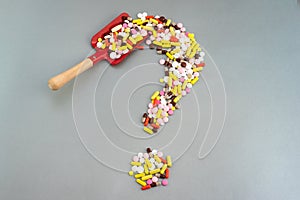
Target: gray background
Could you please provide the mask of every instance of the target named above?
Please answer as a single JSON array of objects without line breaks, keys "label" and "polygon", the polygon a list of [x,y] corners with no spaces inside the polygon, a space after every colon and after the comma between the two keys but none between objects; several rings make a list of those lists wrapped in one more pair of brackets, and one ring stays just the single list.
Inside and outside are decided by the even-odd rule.
[{"label": "gray background", "polygon": [[[0,54],[1,58],[0,91],[0,199],[14,200],[53,199],[154,199],[162,198],[184,199],[299,199],[299,169],[300,165],[299,142],[299,95],[300,9],[295,0],[214,1],[140,1],[46,1],[30,0],[26,1],[0,0]],[[156,14],[162,14],[185,24],[188,29],[193,31],[201,44],[208,50],[219,67],[225,84],[228,99],[226,123],[221,138],[212,153],[203,160],[198,160],[197,156],[203,135],[199,134],[191,147],[175,164],[171,171],[170,185],[166,188],[158,188],[142,193],[131,177],[102,165],[87,152],[79,139],[74,122],[72,109],[73,81],[58,92],[51,92],[47,87],[47,81],[50,77],[82,60],[91,50],[89,43],[91,36],[123,10],[132,15],[144,10]],[[100,122],[102,113],[111,114],[111,109],[104,104],[111,99],[106,90],[116,82],[117,75],[127,71],[134,65],[158,60],[154,54],[137,52],[118,68],[110,68],[95,91],[95,110]],[[145,140],[140,143],[130,139],[123,140],[121,131],[112,131],[109,135],[120,146],[125,146],[133,152],[143,151]],[[129,158],[117,151],[99,147],[107,162],[119,160],[120,167],[126,166]],[[106,64],[103,62],[82,76],[84,82],[75,88],[83,97],[86,92],[79,87],[89,88],[89,77],[98,76]],[[210,112],[205,109],[207,97],[199,85],[196,94],[203,98],[201,113],[202,119]],[[137,106],[128,105],[135,121],[134,114],[147,102],[145,97]],[[115,122],[104,116],[107,133],[116,126]],[[176,114],[167,127],[175,127],[180,118]],[[153,85],[144,89],[144,97],[157,86]],[[80,123],[88,125],[89,119],[82,116]],[[94,130],[90,127],[80,133],[84,134]],[[161,135],[167,135],[168,131],[163,131]],[[173,154],[171,149],[165,153]],[[116,73],[116,77],[107,78]],[[187,97],[186,102],[194,98]]]}]

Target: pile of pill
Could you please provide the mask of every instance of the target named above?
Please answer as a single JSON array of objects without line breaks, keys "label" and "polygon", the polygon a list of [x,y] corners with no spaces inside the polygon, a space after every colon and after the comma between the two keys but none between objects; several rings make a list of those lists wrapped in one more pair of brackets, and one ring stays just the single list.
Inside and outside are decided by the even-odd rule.
[{"label": "pile of pill", "polygon": [[151,150],[151,148],[147,148],[145,153],[141,153],[141,152],[134,156],[133,156],[131,164],[131,171],[128,172],[129,175],[134,177],[136,181],[140,186],[141,184],[141,190],[147,190],[151,188],[156,187],[161,185],[164,186],[168,185],[168,180],[170,172],[169,173],[169,168],[172,167],[172,163],[171,158],[170,156],[166,156],[166,159],[163,158],[163,153],[160,151],[154,150],[156,149]]},{"label": "pile of pill", "polygon": [[144,131],[150,134],[156,133],[160,127],[169,121],[169,116],[173,115],[174,111],[180,108],[178,103],[181,98],[191,92],[191,88],[199,79],[199,73],[205,65],[204,60],[205,53],[202,50],[194,38],[194,34],[187,32],[182,23],[176,23],[162,16],[152,16],[145,12],[137,14],[137,20],[130,17],[124,17],[122,23],[112,28],[110,33],[98,39],[97,47],[102,49],[107,48],[111,59],[118,59],[123,55],[134,49],[143,49],[140,45],[144,40],[150,49],[156,49],[157,54],[165,55],[165,58],[160,59],[159,63],[164,66],[164,77],[160,79],[160,83],[164,83],[164,88],[159,91],[155,91],[151,98],[151,102],[149,103],[147,112],[143,114],[142,119],[144,126]]}]

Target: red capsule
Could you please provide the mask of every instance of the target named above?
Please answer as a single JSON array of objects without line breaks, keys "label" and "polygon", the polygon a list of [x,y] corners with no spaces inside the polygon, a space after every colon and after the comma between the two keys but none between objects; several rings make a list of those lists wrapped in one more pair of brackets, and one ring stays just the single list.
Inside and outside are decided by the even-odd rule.
[{"label": "red capsule", "polygon": [[168,167],[165,171],[165,177],[166,179],[169,178],[169,171]]},{"label": "red capsule", "polygon": [[144,126],[147,126],[149,122],[149,119],[151,118],[148,117],[145,119]]},{"label": "red capsule", "polygon": [[159,129],[160,127],[158,124],[152,123],[151,126],[156,129]]},{"label": "red capsule", "polygon": [[146,19],[150,19],[155,17],[152,15],[148,16],[146,16]]},{"label": "red capsule", "polygon": [[162,162],[162,163],[166,164],[168,162],[166,160],[160,157],[160,159]]},{"label": "red capsule", "polygon": [[148,185],[141,187],[141,190],[146,190],[151,188],[151,185]]}]

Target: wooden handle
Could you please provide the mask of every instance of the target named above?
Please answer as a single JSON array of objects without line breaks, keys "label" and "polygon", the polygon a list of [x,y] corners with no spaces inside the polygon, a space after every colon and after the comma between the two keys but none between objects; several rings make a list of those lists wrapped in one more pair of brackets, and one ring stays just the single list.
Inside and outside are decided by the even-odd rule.
[{"label": "wooden handle", "polygon": [[53,90],[57,90],[64,86],[65,84],[74,78],[78,75],[85,71],[93,66],[93,63],[91,59],[87,58],[81,62],[73,67],[62,73],[55,76],[50,79],[49,78],[48,84],[49,88]]}]

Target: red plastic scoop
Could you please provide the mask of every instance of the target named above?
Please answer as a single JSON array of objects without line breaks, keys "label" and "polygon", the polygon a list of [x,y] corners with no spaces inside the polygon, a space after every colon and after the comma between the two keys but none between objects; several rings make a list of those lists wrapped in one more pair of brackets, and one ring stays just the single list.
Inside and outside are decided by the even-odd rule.
[{"label": "red plastic scoop", "polygon": [[[122,55],[120,58],[116,59],[111,59],[108,53],[108,48],[102,49],[97,47],[98,38],[103,38],[103,37],[111,32],[111,29],[120,24],[129,16],[127,13],[122,13],[117,17],[101,30],[92,37],[91,42],[92,47],[95,48],[96,52],[92,55],[85,59],[83,61],[64,72],[55,76],[48,81],[48,85],[50,89],[55,90],[57,90],[64,86],[65,84],[74,78],[78,75],[90,68],[100,61],[103,60],[107,60],[111,65],[115,65],[120,63],[121,62],[130,54],[132,50],[131,51],[127,53]],[[143,40],[139,41],[135,46],[139,45]]]}]

